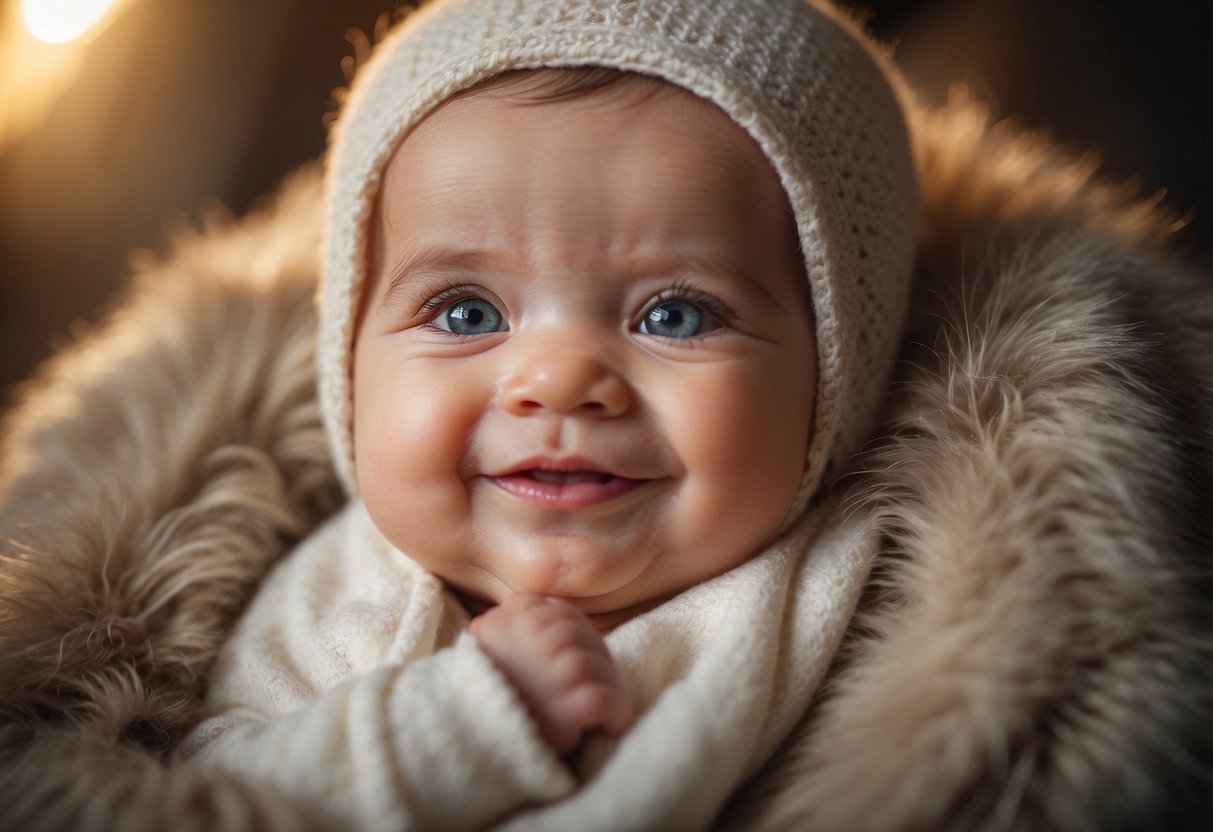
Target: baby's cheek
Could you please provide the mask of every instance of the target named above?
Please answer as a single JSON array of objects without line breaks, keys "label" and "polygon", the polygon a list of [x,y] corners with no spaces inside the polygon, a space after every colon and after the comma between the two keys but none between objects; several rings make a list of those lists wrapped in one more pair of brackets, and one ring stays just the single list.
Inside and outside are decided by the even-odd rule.
[{"label": "baby's cheek", "polygon": [[431,538],[436,528],[443,528],[448,536],[458,533],[468,496],[459,472],[470,424],[475,415],[450,396],[449,379],[433,379],[406,366],[396,366],[394,373],[363,373],[355,383],[369,385],[355,391],[356,461],[360,491],[378,525],[398,547],[406,550],[432,546]]},{"label": "baby's cheek", "polygon": [[787,387],[787,380],[776,373],[764,373],[740,368],[713,385],[704,385],[696,397],[695,415],[683,425],[682,457],[688,465],[688,498],[695,511],[696,521],[715,527],[723,544],[745,548],[759,544],[777,529],[796,496],[802,476],[810,415],[806,399]]}]

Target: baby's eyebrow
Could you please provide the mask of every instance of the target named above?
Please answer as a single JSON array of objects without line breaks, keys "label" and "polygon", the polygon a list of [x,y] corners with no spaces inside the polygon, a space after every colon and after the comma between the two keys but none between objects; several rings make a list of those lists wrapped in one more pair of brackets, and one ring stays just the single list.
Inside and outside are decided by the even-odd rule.
[{"label": "baby's eyebrow", "polygon": [[759,302],[779,307],[779,303],[770,290],[751,270],[725,257],[714,257],[699,253],[680,252],[675,254],[652,254],[640,256],[629,261],[627,271],[637,276],[664,274],[673,275],[695,274],[712,275],[726,278],[737,284],[745,294]]},{"label": "baby's eyebrow", "polygon": [[465,249],[438,244],[426,244],[406,255],[392,268],[390,281],[383,294],[385,301],[417,275],[451,272],[470,272],[483,269],[489,264],[500,261],[502,255],[496,252]]},{"label": "baby's eyebrow", "polygon": [[[748,269],[723,257],[714,257],[696,252],[641,254],[627,259],[623,271],[630,277],[700,274],[724,277],[736,283],[744,292],[758,302],[778,306],[778,302],[767,286]],[[431,276],[446,273],[470,273],[500,266],[508,255],[500,251],[467,249],[439,244],[427,244],[404,256],[391,271],[391,279],[383,294],[384,302],[389,299],[412,279],[422,275]]]}]

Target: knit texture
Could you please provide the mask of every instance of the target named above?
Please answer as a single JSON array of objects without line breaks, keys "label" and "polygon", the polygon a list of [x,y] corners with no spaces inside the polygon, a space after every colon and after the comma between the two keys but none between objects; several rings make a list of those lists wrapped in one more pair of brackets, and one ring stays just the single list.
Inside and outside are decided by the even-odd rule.
[{"label": "knit texture", "polygon": [[707,581],[624,623],[605,638],[638,718],[619,740],[592,735],[571,770],[543,743],[519,696],[466,632],[468,615],[442,583],[385,540],[356,499],[273,571],[226,643],[210,679],[207,702],[211,714],[184,743],[180,753],[192,764],[268,783],[295,800],[319,799],[327,826],[340,830],[433,829],[587,830],[706,829],[738,784],[758,771],[801,718],[838,648],[866,580],[877,539],[868,515],[840,511],[834,501],[813,507],[781,540],[739,567]]},{"label": "knit texture", "polygon": [[597,65],[659,77],[715,103],[758,142],[780,178],[795,214],[814,308],[819,368],[813,427],[802,486],[793,516],[801,511],[831,465],[841,467],[867,435],[888,378],[907,306],[910,269],[918,219],[918,196],[902,112],[874,56],[828,13],[796,0],[441,0],[425,5],[389,34],[354,82],[335,130],[328,164],[320,343],[318,357],[322,409],[338,473],[351,495],[357,492],[352,453],[350,372],[353,326],[366,278],[370,221],[384,166],[407,132],[443,101],[477,83],[510,70]]}]

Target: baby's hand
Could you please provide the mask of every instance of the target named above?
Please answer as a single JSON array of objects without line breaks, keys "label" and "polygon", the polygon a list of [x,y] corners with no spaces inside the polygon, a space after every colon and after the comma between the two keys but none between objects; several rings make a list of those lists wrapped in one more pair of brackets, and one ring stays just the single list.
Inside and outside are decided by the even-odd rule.
[{"label": "baby's hand", "polygon": [[517,593],[471,621],[470,632],[519,693],[539,727],[543,739],[561,757],[576,749],[586,732],[596,729],[615,737],[627,729],[632,720],[631,706],[618,672],[604,642],[583,614],[564,602],[531,593]]}]

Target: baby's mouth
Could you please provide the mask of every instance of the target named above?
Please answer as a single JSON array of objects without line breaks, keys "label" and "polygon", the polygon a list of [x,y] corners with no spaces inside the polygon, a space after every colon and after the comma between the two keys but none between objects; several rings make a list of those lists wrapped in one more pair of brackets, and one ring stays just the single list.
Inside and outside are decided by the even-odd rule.
[{"label": "baby's mouth", "polygon": [[592,483],[605,484],[617,479],[613,474],[604,472],[583,470],[565,471],[558,471],[533,468],[515,473],[515,476],[529,477],[540,482],[553,485],[566,486],[582,483]]},{"label": "baby's mouth", "polygon": [[511,495],[524,501],[550,509],[578,509],[609,502],[651,481],[646,479],[633,479],[602,470],[575,468],[568,470],[538,467],[523,467],[510,472],[488,477],[489,481]]}]

